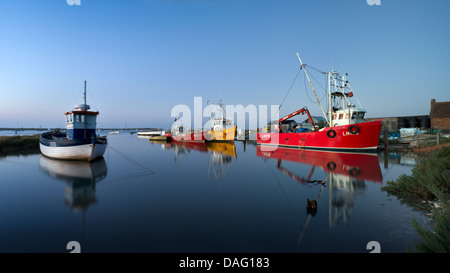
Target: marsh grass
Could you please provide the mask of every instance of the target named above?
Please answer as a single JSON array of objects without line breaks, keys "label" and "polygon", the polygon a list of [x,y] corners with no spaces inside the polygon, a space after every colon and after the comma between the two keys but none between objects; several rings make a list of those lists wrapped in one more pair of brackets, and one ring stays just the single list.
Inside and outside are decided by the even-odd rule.
[{"label": "marsh grass", "polygon": [[418,242],[413,242],[413,250],[408,249],[409,252],[432,253],[450,253],[450,147],[443,146],[426,155],[421,155],[420,162],[413,168],[411,176],[406,175],[402,175],[395,181],[390,181],[381,189],[390,195],[394,195],[398,197],[400,201],[404,200],[408,200],[407,204],[412,204],[411,199],[417,199],[416,204],[421,204],[423,200],[431,201],[438,205],[431,208],[432,215],[427,227],[421,226],[414,218],[412,224],[417,234],[421,237],[422,241]]},{"label": "marsh grass", "polygon": [[35,135],[27,136],[4,136],[0,137],[0,156],[14,155],[19,154],[35,154],[40,152],[39,143],[39,134]]}]

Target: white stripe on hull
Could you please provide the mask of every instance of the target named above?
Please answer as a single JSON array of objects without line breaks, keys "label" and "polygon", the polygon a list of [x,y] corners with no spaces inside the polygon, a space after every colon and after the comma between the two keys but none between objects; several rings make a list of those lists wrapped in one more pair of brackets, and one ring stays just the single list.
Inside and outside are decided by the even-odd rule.
[{"label": "white stripe on hull", "polygon": [[298,149],[311,149],[319,151],[320,150],[333,150],[331,149],[344,151],[347,150],[375,150],[379,147],[375,146],[369,147],[331,147],[317,146],[313,146],[287,145],[283,144],[283,145],[278,144],[262,143],[257,143],[257,145],[264,146],[277,147],[291,149],[289,148]]},{"label": "white stripe on hull", "polygon": [[84,160],[91,161],[97,158],[102,156],[106,150],[106,145],[102,144],[89,144],[73,146],[61,147],[51,147],[40,144],[40,149],[43,154],[48,157],[52,158],[72,160]]}]

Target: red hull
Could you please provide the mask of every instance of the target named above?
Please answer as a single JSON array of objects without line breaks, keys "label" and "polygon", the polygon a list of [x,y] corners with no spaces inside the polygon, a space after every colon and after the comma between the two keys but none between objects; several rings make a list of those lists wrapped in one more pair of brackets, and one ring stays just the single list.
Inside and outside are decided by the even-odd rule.
[{"label": "red hull", "polygon": [[[345,151],[364,152],[366,151],[375,152],[377,148],[382,123],[381,120],[361,123],[354,125],[350,125],[336,126],[331,128],[326,126],[322,131],[298,133],[257,133],[257,145],[272,146],[267,148],[267,150],[272,150],[277,147],[286,148],[295,148],[336,151]],[[356,132],[348,129],[351,127],[357,126]]]},{"label": "red hull", "polygon": [[367,180],[382,184],[382,175],[377,156],[372,154],[354,153],[324,152],[326,151],[298,150],[283,148],[279,148],[273,151],[264,151],[263,147],[257,146],[257,156],[261,157],[278,159],[279,160],[284,160],[317,166],[328,172],[354,177],[361,180]]},{"label": "red hull", "polygon": [[179,142],[205,142],[205,133],[203,132],[197,132],[189,134],[185,134],[175,135],[177,136],[170,135],[169,138],[170,141]]}]

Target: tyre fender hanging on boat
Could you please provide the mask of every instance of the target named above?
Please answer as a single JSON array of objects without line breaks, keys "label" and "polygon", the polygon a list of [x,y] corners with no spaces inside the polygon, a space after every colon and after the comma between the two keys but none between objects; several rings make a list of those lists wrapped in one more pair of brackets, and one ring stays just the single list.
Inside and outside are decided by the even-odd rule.
[{"label": "tyre fender hanging on boat", "polygon": [[327,136],[330,138],[334,138],[336,135],[336,131],[332,130],[334,129],[329,129],[331,130],[327,131]]},{"label": "tyre fender hanging on boat", "polygon": [[348,129],[348,130],[351,134],[355,134],[359,133],[359,127],[358,127],[355,125],[351,125]]}]

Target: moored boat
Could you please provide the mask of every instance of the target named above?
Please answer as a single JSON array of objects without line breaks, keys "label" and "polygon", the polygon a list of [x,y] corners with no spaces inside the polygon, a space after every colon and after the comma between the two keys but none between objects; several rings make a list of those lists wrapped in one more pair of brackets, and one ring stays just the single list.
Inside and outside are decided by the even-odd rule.
[{"label": "moored boat", "polygon": [[149,136],[149,140],[152,141],[167,141],[170,136],[171,135],[165,132],[166,131],[162,131],[161,130],[160,135],[155,135]]},{"label": "moored boat", "polygon": [[[211,126],[207,132],[205,137],[207,141],[224,141],[231,142],[235,140],[237,129],[236,131],[237,125],[233,124],[232,120],[227,118],[225,110],[222,103],[221,102],[213,104],[218,108],[214,110],[214,115],[211,116],[210,123]],[[217,113],[220,115],[215,115]]]},{"label": "moored boat", "polygon": [[75,105],[74,110],[65,113],[66,119],[66,132],[64,133],[56,131],[46,132],[40,135],[40,149],[42,154],[51,158],[71,160],[83,160],[92,161],[100,157],[102,157],[106,150],[107,144],[107,140],[106,136],[100,136],[96,135],[96,119],[99,112],[89,111],[90,106],[86,104],[86,83],[85,81],[84,100],[84,104],[79,104]]},{"label": "moored boat", "polygon": [[[207,141],[209,142],[213,141],[226,142],[234,142],[236,136],[237,130],[237,126],[233,123],[231,119],[227,118],[225,110],[222,103],[214,103],[213,105],[209,105],[209,101],[207,106],[217,106],[213,113],[210,113],[211,117],[209,121],[209,128],[205,128],[194,130],[186,128],[182,125],[178,125],[173,127],[170,133],[171,134],[167,134],[170,141],[179,142],[203,142]],[[181,119],[178,117],[174,120],[176,122]]]},{"label": "moored boat", "polygon": [[151,141],[166,141],[169,139],[170,135],[171,134],[167,134],[164,130],[162,131],[142,131],[138,132],[138,137],[147,138]]},{"label": "moored boat", "polygon": [[[370,121],[363,120],[366,112],[362,107],[357,107],[351,102],[350,98],[354,96],[347,79],[336,71],[330,72],[321,72],[327,75],[328,79],[328,118],[323,110],[319,100],[318,101],[326,120],[326,126],[321,128],[314,123],[306,107],[287,115],[271,125],[271,130],[267,132],[259,132],[257,135],[257,145],[278,147],[337,151],[368,152],[375,152],[377,148],[382,123],[381,119]],[[307,114],[312,125],[311,129],[301,128],[286,123],[289,118],[301,114]],[[299,57],[302,68],[309,79],[306,68]],[[315,94],[314,88],[310,82],[312,90]]]},{"label": "moored boat", "polygon": [[163,135],[164,132],[162,131],[139,131],[136,133],[140,136],[159,136]]},{"label": "moored boat", "polygon": [[153,136],[149,137],[149,140],[154,141],[167,141],[168,137],[169,136],[162,135],[160,136]]},{"label": "moored boat", "polygon": [[168,137],[169,140],[175,142],[193,142],[204,143],[205,141],[205,134],[207,134],[203,131],[189,131],[185,133],[182,131],[178,131],[176,132],[172,132]]},{"label": "moored boat", "polygon": [[[203,143],[205,142],[205,138],[206,132],[203,130],[192,130],[188,128],[186,128],[182,125],[177,125],[171,129],[170,133],[166,133],[166,137],[167,136],[169,141],[176,142],[188,142]],[[178,116],[175,120],[176,123],[181,118],[179,117]]]}]

